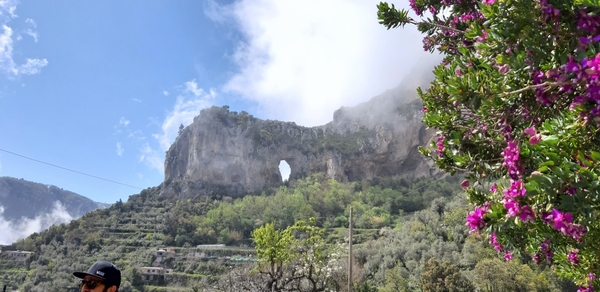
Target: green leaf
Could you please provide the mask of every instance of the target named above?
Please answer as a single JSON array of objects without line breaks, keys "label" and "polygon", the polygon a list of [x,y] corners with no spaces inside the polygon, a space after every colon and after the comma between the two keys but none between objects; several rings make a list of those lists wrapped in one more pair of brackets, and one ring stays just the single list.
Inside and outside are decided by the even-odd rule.
[{"label": "green leaf", "polygon": [[547,136],[542,136],[542,141],[552,144],[556,144],[560,138],[555,135],[549,135]]},{"label": "green leaf", "polygon": [[503,55],[498,55],[496,58],[496,62],[499,64],[504,64],[508,61],[506,57]]},{"label": "green leaf", "polygon": [[549,187],[553,186],[553,184],[552,180],[549,176],[542,174],[540,175],[535,175],[531,177],[531,180],[537,182],[540,186],[545,187]]},{"label": "green leaf", "polygon": [[600,0],[575,0],[574,3],[575,5],[579,5],[591,7],[600,7]]}]

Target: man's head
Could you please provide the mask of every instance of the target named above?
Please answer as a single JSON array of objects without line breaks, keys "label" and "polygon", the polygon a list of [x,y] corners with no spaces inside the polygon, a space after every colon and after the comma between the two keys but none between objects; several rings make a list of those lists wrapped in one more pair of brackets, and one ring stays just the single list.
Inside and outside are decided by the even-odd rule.
[{"label": "man's head", "polygon": [[80,285],[81,291],[92,291],[117,292],[121,282],[121,272],[116,266],[109,262],[105,261],[97,261],[85,272],[74,272],[73,275],[83,280]]}]

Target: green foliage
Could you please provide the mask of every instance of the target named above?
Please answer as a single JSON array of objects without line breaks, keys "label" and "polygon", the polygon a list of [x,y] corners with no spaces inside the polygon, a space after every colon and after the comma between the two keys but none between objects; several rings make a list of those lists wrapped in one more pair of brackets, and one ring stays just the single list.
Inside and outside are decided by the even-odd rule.
[{"label": "green foliage", "polygon": [[268,273],[274,273],[282,268],[278,265],[286,264],[295,258],[293,246],[295,243],[294,237],[290,228],[280,231],[275,229],[273,224],[267,222],[267,224],[255,230],[252,234],[256,247],[257,256],[261,262],[265,264],[267,270],[269,269]]},{"label": "green foliage", "polygon": [[338,286],[333,280],[334,273],[339,270],[338,262],[340,254],[335,245],[326,244],[323,237],[325,229],[314,226],[314,220],[310,220],[310,225],[303,221],[299,221],[284,230],[276,230],[273,224],[268,224],[255,230],[253,236],[256,246],[256,250],[259,261],[257,268],[260,274],[265,275],[266,279],[262,280],[266,291],[321,291]]},{"label": "green foliage", "polygon": [[385,278],[385,282],[384,286],[379,288],[377,291],[380,292],[406,292],[410,291],[408,283],[395,268],[387,270]]},{"label": "green foliage", "polygon": [[461,274],[459,268],[448,262],[444,262],[440,264],[434,259],[431,259],[426,262],[424,271],[421,277],[421,291],[428,292],[444,292],[473,291],[476,289],[469,280]]},{"label": "green foliage", "polygon": [[[348,236],[347,230],[349,206],[354,206],[355,291],[374,291],[408,286],[411,291],[418,289],[424,263],[431,258],[460,264],[461,272],[470,274],[479,261],[498,257],[482,237],[470,236],[464,222],[467,210],[465,198],[456,192],[459,177],[436,179],[381,178],[377,180],[343,184],[318,173],[275,190],[271,195],[249,196],[235,200],[228,198],[218,201],[203,197],[175,200],[160,197],[159,189],[149,189],[107,209],[96,211],[68,224],[59,225],[15,243],[16,248],[36,252],[25,264],[0,260],[0,278],[16,290],[35,291],[41,286],[54,291],[76,283],[71,274],[73,270],[84,270],[95,259],[113,260],[124,271],[123,291],[163,291],[164,285],[183,291],[195,286],[205,291],[239,291],[247,288],[251,291],[262,291],[270,278],[258,271],[259,266],[266,272],[265,262],[237,262],[222,260],[226,258],[258,258],[258,251],[268,254],[269,248],[278,244],[264,242],[265,249],[242,247],[255,244],[249,239],[254,232],[270,230],[263,235],[285,233],[291,241],[279,256],[282,275],[302,275],[308,268],[321,272],[313,274],[318,283],[336,291],[342,291],[346,285],[346,245],[340,245]],[[161,264],[173,269],[173,273],[165,277],[163,283],[146,281],[135,268],[151,265],[156,258],[152,251],[172,245],[178,258],[168,258]],[[536,287],[550,287],[551,291],[559,291],[562,286],[552,272],[534,270],[535,275],[548,281],[535,281]],[[218,249],[193,248],[198,244],[228,243],[226,247]],[[401,209],[409,199],[422,209],[410,212]],[[203,253],[207,256],[201,260],[191,255]],[[383,223],[372,218],[386,218]]]},{"label": "green foliage", "polygon": [[[425,125],[438,130],[438,136],[428,148],[421,148],[421,152],[432,159],[440,169],[452,174],[463,173],[471,184],[467,189],[470,202],[478,207],[469,216],[469,225],[477,232],[482,231],[493,237],[493,244],[510,258],[513,253],[525,253],[539,261],[551,262],[559,274],[574,280],[584,289],[591,289],[595,282],[593,276],[600,268],[599,236],[600,176],[600,123],[600,95],[596,92],[600,46],[596,39],[600,6],[597,0],[502,1],[496,0],[458,2],[415,0],[410,4],[419,19],[412,19],[407,12],[383,2],[378,5],[379,21],[389,29],[413,23],[424,35],[425,50],[436,50],[444,54],[444,62],[433,69],[435,77],[427,90],[418,89],[423,108]],[[495,184],[494,190],[489,191],[480,186]]]}]

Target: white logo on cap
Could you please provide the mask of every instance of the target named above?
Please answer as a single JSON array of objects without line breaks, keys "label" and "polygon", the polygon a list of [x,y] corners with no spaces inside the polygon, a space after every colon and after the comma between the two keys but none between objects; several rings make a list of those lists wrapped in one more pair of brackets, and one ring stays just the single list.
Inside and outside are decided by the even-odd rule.
[{"label": "white logo on cap", "polygon": [[106,274],[104,272],[100,271],[96,271],[96,275],[97,274],[101,276],[104,276]]}]

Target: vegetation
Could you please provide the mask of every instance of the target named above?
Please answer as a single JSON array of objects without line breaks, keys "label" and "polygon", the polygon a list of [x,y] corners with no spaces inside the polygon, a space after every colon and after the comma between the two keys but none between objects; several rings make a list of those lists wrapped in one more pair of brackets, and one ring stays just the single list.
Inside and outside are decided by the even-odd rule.
[{"label": "vegetation", "polygon": [[[14,243],[14,249],[35,251],[34,255],[21,264],[0,256],[0,279],[12,289],[27,291],[60,290],[77,283],[71,273],[75,270],[84,270],[97,259],[104,259],[115,262],[123,271],[124,279],[121,291],[163,291],[167,286],[174,291],[227,291],[248,288],[252,291],[263,291],[270,281],[282,290],[317,291],[325,288],[343,292],[346,288],[348,217],[349,205],[354,207],[354,286],[356,291],[426,291],[422,278],[428,273],[428,260],[435,259],[441,267],[450,263],[451,279],[459,279],[458,283],[474,285],[483,290],[488,289],[478,284],[493,282],[504,287],[513,287],[525,279],[537,279],[525,291],[568,291],[569,283],[560,282],[547,267],[532,265],[531,259],[523,258],[518,270],[514,265],[498,259],[498,254],[483,238],[469,234],[464,222],[467,210],[465,199],[460,193],[458,176],[435,179],[382,178],[377,180],[343,184],[318,173],[276,189],[267,190],[260,196],[248,196],[236,200],[226,197],[218,200],[202,197],[179,200],[160,197],[158,188],[150,188],[130,197],[127,202],[118,202],[107,209],[94,211],[70,223],[56,226]],[[485,281],[473,279],[489,279],[490,274],[476,274],[476,265],[484,266],[496,265],[489,269],[507,270],[518,278]],[[137,268],[154,265],[173,270],[170,274],[150,280]],[[173,254],[157,262],[156,250],[170,247]],[[217,243],[228,245],[219,248],[196,246]],[[268,274],[270,265],[280,272]],[[271,244],[278,235],[281,245]]]},{"label": "vegetation", "polygon": [[464,173],[468,179],[463,183],[475,208],[469,214],[468,223],[474,232],[485,232],[496,249],[510,259],[519,252],[539,263],[553,264],[560,275],[577,281],[580,291],[591,291],[600,285],[596,276],[600,268],[600,181],[600,94],[598,81],[600,74],[600,5],[598,1],[582,0],[473,1],[410,0],[410,6],[419,18],[415,20],[405,10],[399,11],[385,2],[378,5],[380,22],[389,29],[414,23],[424,35],[424,49],[431,51],[437,50],[444,55],[444,62],[434,69],[435,78],[427,91],[419,91],[423,103],[424,123],[439,130],[438,140],[422,152],[433,159],[438,167],[451,173]]}]

